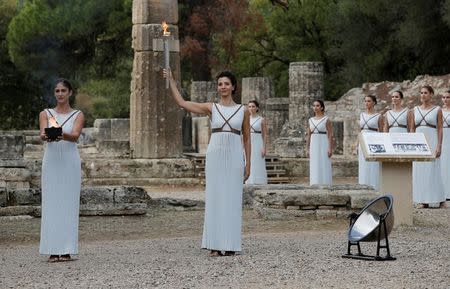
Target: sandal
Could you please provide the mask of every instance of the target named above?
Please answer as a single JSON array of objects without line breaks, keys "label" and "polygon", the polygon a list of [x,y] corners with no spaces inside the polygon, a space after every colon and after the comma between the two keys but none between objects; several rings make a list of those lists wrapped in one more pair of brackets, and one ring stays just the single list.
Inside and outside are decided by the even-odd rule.
[{"label": "sandal", "polygon": [[439,208],[444,209],[448,208],[448,206],[446,202],[444,201],[440,203]]},{"label": "sandal", "polygon": [[427,204],[420,203],[416,205],[416,208],[419,209],[429,208],[429,205]]},{"label": "sandal", "polygon": [[59,261],[61,262],[70,261],[72,260],[70,254],[64,254],[66,255],[62,255],[59,257]]},{"label": "sandal", "polygon": [[235,256],[236,254],[236,252],[232,251],[225,251],[224,256]]},{"label": "sandal", "polygon": [[59,256],[57,255],[50,255],[49,259],[48,257],[48,262],[52,263],[60,261],[59,260]]},{"label": "sandal", "polygon": [[221,252],[216,250],[212,250],[209,252],[209,256],[212,257],[216,257],[223,256]]}]

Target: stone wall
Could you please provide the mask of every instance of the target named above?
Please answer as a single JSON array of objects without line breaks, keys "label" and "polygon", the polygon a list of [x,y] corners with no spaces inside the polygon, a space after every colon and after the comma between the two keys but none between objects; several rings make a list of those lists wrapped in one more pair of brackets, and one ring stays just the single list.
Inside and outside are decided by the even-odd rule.
[{"label": "stone wall", "polygon": [[96,119],[94,122],[94,131],[92,137],[95,143],[97,150],[104,155],[108,155],[112,157],[130,157],[130,119]]}]

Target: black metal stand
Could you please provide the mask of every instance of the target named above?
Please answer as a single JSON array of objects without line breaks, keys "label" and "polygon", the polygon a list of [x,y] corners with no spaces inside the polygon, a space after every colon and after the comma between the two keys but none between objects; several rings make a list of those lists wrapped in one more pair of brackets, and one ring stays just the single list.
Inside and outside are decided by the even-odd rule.
[{"label": "black metal stand", "polygon": [[[375,256],[362,254],[361,252],[360,241],[348,241],[348,245],[347,254],[341,256],[344,258],[348,258],[364,260],[379,261],[391,261],[397,259],[390,255],[390,251],[387,231],[385,217],[386,219],[386,215],[380,215],[380,223],[378,227],[377,251]],[[350,228],[356,219],[358,215],[354,213],[350,215]],[[357,246],[358,254],[351,254],[351,246]],[[380,256],[380,249],[386,249],[386,256]],[[382,232],[384,233],[385,245],[381,245],[382,236]]]}]

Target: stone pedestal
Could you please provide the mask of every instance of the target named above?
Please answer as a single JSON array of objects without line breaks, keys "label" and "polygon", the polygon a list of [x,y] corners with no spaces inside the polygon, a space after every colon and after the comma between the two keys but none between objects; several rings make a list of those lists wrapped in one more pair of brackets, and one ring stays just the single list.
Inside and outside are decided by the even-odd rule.
[{"label": "stone pedestal", "polygon": [[257,100],[260,105],[261,114],[264,116],[266,115],[266,100],[274,96],[274,88],[271,80],[267,77],[250,77],[242,79],[242,104],[246,104],[252,100]]},{"label": "stone pedestal", "polygon": [[276,152],[282,157],[306,157],[306,151],[305,132],[308,124],[308,120],[312,115],[312,105],[315,99],[319,99],[323,100],[324,96],[323,89],[323,64],[320,62],[298,62],[290,64],[289,73],[289,122],[285,124],[279,138],[276,142]]},{"label": "stone pedestal", "polygon": [[177,0],[164,1],[133,0],[133,14],[132,45],[135,52],[134,57],[131,87],[130,112],[130,152],[132,158],[168,158],[177,157],[182,154],[182,122],[183,114],[173,100],[165,86],[165,81],[161,74],[164,63],[162,32],[161,23],[165,20],[169,25],[169,30],[171,34],[169,43],[170,49],[170,66],[175,79],[180,79],[180,64],[177,21],[178,23]]}]

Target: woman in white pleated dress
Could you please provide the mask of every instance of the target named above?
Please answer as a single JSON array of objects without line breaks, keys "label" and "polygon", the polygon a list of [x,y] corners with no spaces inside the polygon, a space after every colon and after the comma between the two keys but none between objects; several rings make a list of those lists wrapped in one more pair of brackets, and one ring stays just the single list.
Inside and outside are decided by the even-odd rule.
[{"label": "woman in white pleated dress", "polygon": [[442,110],[443,118],[443,136],[441,158],[441,168],[443,184],[446,199],[450,201],[450,90],[447,90],[442,97],[443,106]]},{"label": "woman in white pleated dress", "polygon": [[[365,102],[365,112],[360,113],[360,129],[362,134],[371,133],[377,133],[382,130],[382,118],[380,114],[375,112],[375,106],[377,103],[376,97],[373,95],[369,95],[364,98]],[[358,151],[358,157],[359,163],[358,170],[358,180],[359,184],[370,185],[376,190],[380,189],[379,188],[379,163],[374,161],[366,161],[361,147],[359,144]]]},{"label": "woman in white pleated dress", "polygon": [[184,100],[179,91],[170,71],[164,70],[164,77],[169,78],[169,84],[173,98],[179,106],[190,112],[208,115],[211,121],[212,132],[206,155],[205,176],[206,181],[204,226],[203,231],[202,248],[210,250],[209,255],[214,257],[223,255],[230,256],[241,251],[242,206],[243,184],[250,174],[251,154],[249,111],[242,105],[236,104],[233,99],[237,86],[236,78],[231,72],[225,71],[220,73],[217,77],[217,87],[220,98],[219,103],[198,103]]},{"label": "woman in white pleated dress", "polygon": [[[80,135],[84,122],[83,113],[72,108],[68,102],[73,93],[72,85],[66,79],[57,79],[54,91],[56,102],[56,108],[43,110],[39,115],[40,131],[40,138],[46,142],[44,155],[42,163],[42,212],[41,225],[40,254],[50,255],[48,262],[67,261],[71,259],[71,254],[78,254],[78,233],[81,178],[81,162],[76,143]],[[62,126],[62,135],[53,140],[46,134],[45,129],[52,126]]]},{"label": "woman in white pleated dress", "polygon": [[251,149],[252,152],[251,157],[251,166],[250,175],[245,184],[267,184],[267,176],[265,156],[266,156],[267,132],[267,127],[265,118],[261,117],[259,114],[259,103],[255,100],[251,100],[253,101],[249,101],[247,106],[250,114]]},{"label": "woman in white pleated dress", "polygon": [[332,127],[331,122],[328,117],[324,114],[325,108],[323,100],[314,100],[313,105],[314,117],[310,118],[308,122],[307,135],[307,153],[310,159],[310,185],[332,185],[332,172],[331,159],[333,147],[332,146]]},{"label": "woman in white pleated dress", "polygon": [[408,133],[408,123],[410,123],[410,119],[412,116],[410,111],[406,108],[402,107],[403,95],[402,91],[394,91],[391,96],[392,102],[392,109],[388,110],[385,114],[384,125],[384,132],[404,133]]},{"label": "woman in white pleated dress", "polygon": [[416,203],[417,208],[428,208],[430,203],[439,203],[441,208],[446,207],[444,191],[441,174],[440,160],[442,141],[442,111],[439,106],[434,106],[431,101],[435,90],[430,86],[426,85],[421,88],[420,93],[420,97],[421,105],[414,107],[413,115],[410,126],[412,132],[423,132],[429,143],[431,150],[435,153],[436,159],[428,162],[413,162],[413,202]]}]

